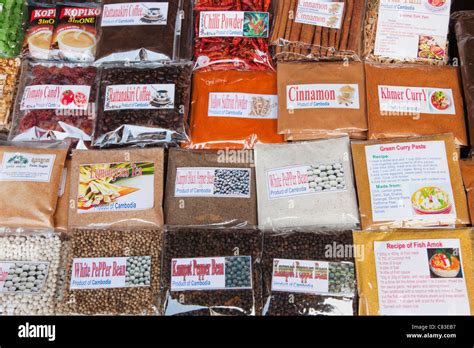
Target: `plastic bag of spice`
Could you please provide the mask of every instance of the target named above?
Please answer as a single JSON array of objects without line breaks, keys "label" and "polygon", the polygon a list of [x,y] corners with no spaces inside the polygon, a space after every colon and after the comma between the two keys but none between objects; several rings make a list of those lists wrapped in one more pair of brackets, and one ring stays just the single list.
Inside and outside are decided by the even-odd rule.
[{"label": "plastic bag of spice", "polygon": [[468,146],[466,131],[460,76],[458,68],[449,66],[394,65],[378,64],[366,64],[366,79],[369,135],[369,139],[391,138],[428,135],[444,133],[453,133],[456,146]]},{"label": "plastic bag of spice", "polygon": [[255,147],[255,154],[257,189],[258,214],[259,228],[266,230],[306,230],[311,231],[315,229],[344,230],[357,228],[359,221],[359,215],[353,175],[349,140],[348,136],[330,139],[308,142],[275,145],[259,144]]},{"label": "plastic bag of spice", "polygon": [[0,58],[0,130],[8,129],[10,122],[10,118],[13,100],[14,93],[16,88],[17,80],[20,64],[20,59]]},{"label": "plastic bag of spice", "polygon": [[260,267],[262,248],[262,233],[256,230],[245,229],[239,230],[229,229],[220,231],[201,229],[175,229],[166,231],[165,238],[163,264],[163,309],[164,315],[179,315],[202,316],[224,315],[247,316],[260,314],[262,309],[261,296],[261,271]]},{"label": "plastic bag of spice", "polygon": [[[70,246],[70,250],[65,267],[67,271],[64,283],[64,290],[57,311],[61,314],[102,315],[155,315],[159,313],[161,266],[163,232],[155,230],[135,230],[74,230]],[[100,274],[91,270],[101,269]]]},{"label": "plastic bag of spice", "polygon": [[12,127],[9,137],[13,141],[36,140],[59,140],[70,138],[90,143],[94,125],[98,76],[96,67],[80,64],[35,63],[25,60],[22,65],[21,79],[16,99]]},{"label": "plastic bag of spice", "polygon": [[98,62],[111,61],[128,61],[191,60],[192,21],[190,0],[177,1],[159,0],[142,0],[138,2],[132,2],[128,0],[102,0],[103,6],[96,57]]},{"label": "plastic bag of spice", "polygon": [[460,166],[464,185],[467,195],[468,204],[471,220],[472,221],[474,214],[474,161],[470,160],[464,160],[460,162]]},{"label": "plastic bag of spice", "polygon": [[16,57],[19,53],[21,49],[23,38],[24,24],[26,20],[26,9],[24,0],[4,0],[1,2],[0,15],[0,57]]},{"label": "plastic bag of spice", "polygon": [[315,63],[279,63],[277,72],[279,105],[278,130],[280,134],[284,134],[289,136],[296,135],[296,140],[307,140],[352,134],[356,137],[367,131],[367,115],[365,86],[364,65],[359,62],[344,63],[340,62],[333,62]]},{"label": "plastic bag of spice", "polygon": [[37,59],[48,60],[51,54],[50,50],[52,41],[54,28],[56,21],[56,6],[51,3],[40,1],[31,0],[27,1],[28,9],[28,18],[22,50],[22,55],[28,57]]},{"label": "plastic bag of spice", "polygon": [[0,315],[51,315],[55,313],[57,278],[60,259],[61,242],[58,234],[51,231],[17,230],[8,230],[0,234],[0,269],[2,273],[2,285],[0,289]]},{"label": "plastic bag of spice", "polygon": [[136,145],[140,146],[163,143],[179,143],[188,139],[188,120],[192,67],[192,62],[162,64],[154,63],[126,66],[114,64],[105,66],[102,71],[98,113],[95,131],[94,146],[103,148],[107,147]]},{"label": "plastic bag of spice", "polygon": [[276,73],[260,71],[256,72],[232,70],[228,71],[198,71],[193,77],[192,107],[191,122],[191,148],[199,149],[206,148],[230,148],[234,149],[251,148],[257,143],[278,143],[283,141],[283,137],[277,134],[277,124],[278,104],[276,80]]},{"label": "plastic bag of spice", "polygon": [[115,228],[122,227],[145,227],[152,228],[163,225],[163,211],[162,207],[164,171],[164,152],[162,148],[148,148],[142,149],[107,150],[100,151],[92,150],[85,151],[79,150],[73,151],[71,171],[70,198],[68,223],[69,227],[98,227],[111,226]]},{"label": "plastic bag of spice", "polygon": [[59,196],[58,200],[55,214],[54,219],[55,230],[62,232],[67,232],[68,230],[69,199],[71,172],[71,160],[67,159],[64,166],[61,178],[60,186],[58,196]]},{"label": "plastic bag of spice", "polygon": [[0,198],[0,224],[5,227],[42,228],[54,228],[54,215],[56,208],[62,172],[67,154],[69,143],[57,142],[0,142]]},{"label": "plastic bag of spice", "polygon": [[268,44],[271,0],[258,1],[238,0],[229,1],[225,0],[196,0],[194,8],[194,21],[195,41],[194,54],[196,62],[196,68],[217,69],[239,68],[253,70],[266,70],[273,69],[271,57]]},{"label": "plastic bag of spice", "polygon": [[472,229],[436,230],[417,230],[370,231],[354,232],[354,242],[357,248],[364,251],[365,259],[356,259],[357,280],[360,299],[359,308],[359,315],[472,315],[474,311],[473,289],[474,289],[472,253]]},{"label": "plastic bag of spice", "polygon": [[469,214],[459,166],[459,158],[452,135],[436,135],[428,137],[402,138],[391,140],[377,140],[365,142],[352,142],[352,148],[355,174],[358,191],[362,228],[368,230],[388,228],[414,228],[451,225],[466,225],[470,223]]},{"label": "plastic bag of spice", "polygon": [[196,225],[218,227],[230,227],[257,226],[256,192],[255,185],[255,174],[253,166],[253,154],[251,150],[242,150],[237,152],[233,158],[217,151],[205,150],[197,150],[193,151],[171,148],[168,157],[167,183],[165,202],[165,220],[167,225],[191,226]]},{"label": "plastic bag of spice", "polygon": [[361,54],[363,22],[365,12],[366,0],[307,0],[303,1],[295,0],[278,0],[272,34],[270,41],[276,48],[276,56],[279,61],[300,60],[330,60],[346,58],[358,58]]},{"label": "plastic bag of spice", "polygon": [[302,232],[264,233],[262,266],[263,280],[263,315],[274,316],[338,315],[357,315],[357,298],[354,263],[355,253],[351,231],[333,232],[327,231],[323,232]]}]

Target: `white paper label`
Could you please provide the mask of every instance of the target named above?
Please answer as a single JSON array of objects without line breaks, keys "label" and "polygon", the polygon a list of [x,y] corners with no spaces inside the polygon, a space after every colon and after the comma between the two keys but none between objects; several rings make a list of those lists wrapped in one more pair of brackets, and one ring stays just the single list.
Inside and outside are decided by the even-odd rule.
[{"label": "white paper label", "polygon": [[232,256],[230,257],[183,258],[172,259],[171,272],[171,291],[202,290],[221,290],[252,289],[252,261],[250,256]]},{"label": "white paper label", "polygon": [[20,105],[20,110],[49,109],[87,110],[91,87],[82,85],[35,85],[33,86],[27,86],[24,91]]},{"label": "white paper label", "polygon": [[401,58],[422,58],[440,60],[444,60],[447,41],[451,0],[424,0],[412,1],[409,3],[403,3],[399,0],[380,0],[380,3],[374,53],[381,56]]},{"label": "white paper label", "polygon": [[342,296],[354,297],[354,267],[353,263],[347,262],[331,262],[303,260],[273,259],[272,287],[272,291],[305,293],[312,294]]},{"label": "white paper label", "polygon": [[151,256],[133,256],[131,257],[88,258],[75,258],[72,263],[70,289],[90,289],[113,288],[136,287],[150,286],[151,262]]},{"label": "white paper label", "polygon": [[278,95],[236,93],[228,92],[230,93],[209,93],[209,101],[208,116],[213,117],[232,117],[241,118],[264,119],[277,119],[278,111]]},{"label": "white paper label", "polygon": [[359,89],[357,84],[306,84],[302,85],[288,85],[286,88],[287,95],[286,100],[288,110],[301,109],[313,109],[328,108],[359,109]]},{"label": "white paper label", "polygon": [[336,2],[320,0],[299,0],[298,3],[295,22],[312,25],[331,28],[340,29],[341,27],[344,10],[344,2]]},{"label": "white paper label", "polygon": [[37,294],[41,293],[45,284],[48,274],[49,266],[49,262],[35,261],[0,261],[0,293],[17,294]]},{"label": "white paper label", "polygon": [[167,25],[168,11],[169,4],[166,2],[139,2],[135,3],[130,3],[108,4],[103,6],[103,9],[101,25],[102,27],[113,26],[126,26],[149,25]]},{"label": "white paper label", "polygon": [[455,107],[452,89],[429,88],[417,87],[387,86],[382,85],[378,87],[380,112],[382,116],[417,115],[422,114],[444,114],[455,115]]},{"label": "white paper label", "polygon": [[269,199],[275,199],[309,194],[332,193],[346,190],[346,186],[344,168],[342,162],[338,163],[294,166],[268,170],[266,174],[267,180],[268,195]]},{"label": "white paper label", "polygon": [[470,308],[463,268],[460,241],[456,239],[432,239],[428,240],[407,240],[383,242],[375,241],[374,246],[380,314],[385,315],[470,315]]},{"label": "white paper label", "polygon": [[225,11],[200,11],[199,30],[199,37],[239,37],[260,38],[264,38],[268,37],[269,19],[269,14],[265,12]]},{"label": "white paper label", "polygon": [[174,109],[175,105],[175,84],[137,84],[135,85],[115,85],[107,86],[106,91],[104,107],[104,111],[134,109]]},{"label": "white paper label", "polygon": [[175,192],[175,197],[201,197],[230,198],[250,198],[251,182],[251,172],[250,168],[220,168],[206,167],[202,168],[192,167],[182,167],[176,169]]},{"label": "white paper label", "polygon": [[55,161],[56,155],[52,154],[42,154],[20,153],[4,152],[0,174],[0,181],[21,181],[44,182],[50,182],[51,174]]},{"label": "white paper label", "polygon": [[421,141],[419,142],[394,143],[366,146],[366,152],[367,164],[370,187],[373,221],[402,221],[417,220],[442,222],[446,224],[455,223],[456,215],[455,206],[448,165],[445,145],[444,141]]}]

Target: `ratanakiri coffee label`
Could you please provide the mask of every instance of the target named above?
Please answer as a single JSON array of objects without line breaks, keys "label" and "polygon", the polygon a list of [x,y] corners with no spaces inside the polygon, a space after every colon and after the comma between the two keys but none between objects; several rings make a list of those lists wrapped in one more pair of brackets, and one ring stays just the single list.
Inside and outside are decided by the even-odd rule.
[{"label": "ratanakiri coffee label", "polygon": [[77,258],[73,259],[71,274],[70,289],[91,289],[114,288],[139,287],[150,286],[150,278],[152,262],[151,261],[151,256],[133,256],[129,257],[90,258]]},{"label": "ratanakiri coffee label", "polygon": [[175,193],[175,197],[203,197],[226,198],[250,198],[251,182],[251,172],[250,168],[211,168],[181,167],[176,169]]},{"label": "ratanakiri coffee label", "polygon": [[175,109],[175,84],[136,84],[134,85],[113,85],[107,86],[106,91],[104,107],[104,111],[135,109]]},{"label": "ratanakiri coffee label", "polygon": [[55,162],[56,155],[52,154],[42,154],[22,153],[4,152],[0,172],[0,181],[19,181],[42,182],[50,182],[52,170]]},{"label": "ratanakiri coffee label", "polygon": [[209,93],[209,101],[208,116],[213,117],[230,117],[256,119],[277,119],[278,105],[278,95],[238,93],[229,92],[227,93]]},{"label": "ratanakiri coffee label", "polygon": [[48,274],[50,262],[32,261],[0,261],[0,293],[11,294],[37,294],[41,293],[45,284]]},{"label": "ratanakiri coffee label", "polygon": [[380,315],[435,315],[440,313],[462,315],[470,315],[470,307],[463,267],[460,243],[459,239],[427,239],[419,240],[374,241],[374,252],[377,276],[377,283]]},{"label": "ratanakiri coffee label", "polygon": [[134,3],[129,3],[107,4],[103,6],[103,10],[101,26],[103,27],[112,26],[127,26],[150,25],[167,25],[169,3],[165,2],[140,2]]},{"label": "ratanakiri coffee label", "polygon": [[20,110],[51,109],[85,110],[88,108],[91,86],[75,85],[34,85],[25,87],[20,104]]},{"label": "ratanakiri coffee label", "polygon": [[199,38],[210,37],[235,37],[258,38],[267,38],[269,31],[269,14],[266,12],[229,11],[200,11],[199,26]]},{"label": "ratanakiri coffee label", "polygon": [[288,110],[303,109],[321,109],[332,108],[355,109],[359,109],[359,88],[357,84],[307,84],[303,85],[288,85],[286,88],[286,101]]},{"label": "ratanakiri coffee label", "polygon": [[322,295],[347,296],[353,297],[355,292],[354,284],[355,284],[354,264],[349,262],[332,262],[305,260],[273,259],[273,270],[271,287],[272,291],[305,293],[309,294]]},{"label": "ratanakiri coffee label", "polygon": [[172,259],[171,272],[171,291],[202,290],[219,290],[252,289],[252,261],[250,256],[233,256],[229,257],[184,258]]},{"label": "ratanakiri coffee label", "polygon": [[154,205],[154,180],[155,168],[153,162],[143,162],[139,163],[125,162],[119,163],[109,163],[85,165],[80,165],[80,179],[78,184],[77,213],[104,213],[118,211],[129,211],[151,209]]},{"label": "ratanakiri coffee label", "polygon": [[339,29],[341,28],[342,21],[344,10],[344,1],[335,2],[316,0],[299,0],[297,8],[295,22],[312,25],[330,28]]}]

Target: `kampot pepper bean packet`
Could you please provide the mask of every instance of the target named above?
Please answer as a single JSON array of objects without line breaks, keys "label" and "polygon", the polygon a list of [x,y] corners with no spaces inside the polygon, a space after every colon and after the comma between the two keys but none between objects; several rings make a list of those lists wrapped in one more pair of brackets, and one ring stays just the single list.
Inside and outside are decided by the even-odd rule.
[{"label": "kampot pepper bean packet", "polygon": [[354,242],[357,248],[364,250],[365,259],[356,259],[356,267],[358,290],[360,299],[359,308],[359,315],[472,315],[474,308],[473,290],[474,286],[473,276],[472,228],[446,230],[418,230],[368,231],[354,231]]},{"label": "kampot pepper bean packet", "polygon": [[10,126],[11,120],[10,118],[12,106],[14,98],[15,87],[17,83],[18,73],[19,75],[20,61],[18,58],[0,58],[0,130],[8,130]]},{"label": "kampot pepper bean packet", "polygon": [[444,133],[452,133],[457,146],[467,146],[468,142],[459,70],[457,67],[439,66],[398,65],[374,64],[366,64],[367,105],[368,109],[369,139],[391,138],[428,135]]},{"label": "kampot pepper bean packet", "polygon": [[367,131],[367,115],[364,67],[363,63],[357,62],[344,63],[340,62],[312,63],[280,63],[277,70],[278,88],[278,132],[290,137],[294,140],[309,140],[317,138],[325,138],[344,135],[359,137]]},{"label": "kampot pepper bean packet", "polygon": [[376,140],[364,142],[356,141],[352,142],[352,151],[358,194],[362,228],[366,230],[397,228],[404,228],[437,227],[449,225],[470,225],[469,213],[460,170],[459,157],[452,135],[433,135],[433,136],[387,140]]},{"label": "kampot pepper bean packet", "polygon": [[154,228],[163,225],[163,207],[162,209],[164,178],[164,150],[160,148],[148,148],[144,149],[104,150],[73,150],[71,169],[68,222],[69,228],[102,227],[112,226],[116,228],[123,227],[133,227]]},{"label": "kampot pepper bean packet", "polygon": [[191,141],[188,147],[195,149],[252,149],[256,143],[278,143],[283,142],[283,137],[277,134],[277,124],[278,106],[276,73],[267,71],[247,71],[230,70],[226,71],[199,71],[194,74],[193,81],[190,130],[191,134]]},{"label": "kampot pepper bean packet", "polygon": [[190,316],[216,316],[220,315],[235,316],[253,316],[258,315],[262,312],[261,282],[262,232],[252,229],[226,229],[218,231],[211,229],[180,229],[167,229],[165,236],[163,255],[162,276],[163,297],[162,308],[163,315]]},{"label": "kampot pepper bean packet", "polygon": [[168,226],[203,226],[207,228],[236,227],[251,227],[257,225],[256,189],[255,184],[255,172],[253,164],[253,154],[251,150],[241,150],[233,152],[216,150],[187,150],[170,148],[168,158],[167,183],[165,201],[165,221]]},{"label": "kampot pepper bean packet", "polygon": [[50,59],[51,51],[50,51],[56,19],[56,7],[54,4],[34,1],[29,0],[28,3],[28,20],[26,26],[25,38],[23,44],[22,55],[30,58],[46,60]]}]

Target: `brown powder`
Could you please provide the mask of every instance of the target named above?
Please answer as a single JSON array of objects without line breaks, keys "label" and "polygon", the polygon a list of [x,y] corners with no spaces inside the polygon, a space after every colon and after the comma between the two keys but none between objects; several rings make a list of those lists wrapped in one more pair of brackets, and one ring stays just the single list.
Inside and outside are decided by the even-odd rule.
[{"label": "brown powder", "polygon": [[462,176],[464,184],[465,189],[467,193],[468,204],[471,220],[474,216],[474,161],[470,160],[464,160],[460,161]]},{"label": "brown powder", "polygon": [[71,160],[67,159],[65,163],[61,180],[61,188],[59,191],[59,197],[55,214],[54,218],[55,224],[55,229],[62,232],[67,232],[68,223],[69,197],[70,188],[71,168]]}]

